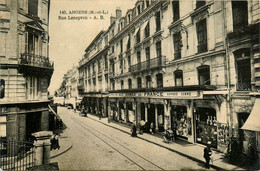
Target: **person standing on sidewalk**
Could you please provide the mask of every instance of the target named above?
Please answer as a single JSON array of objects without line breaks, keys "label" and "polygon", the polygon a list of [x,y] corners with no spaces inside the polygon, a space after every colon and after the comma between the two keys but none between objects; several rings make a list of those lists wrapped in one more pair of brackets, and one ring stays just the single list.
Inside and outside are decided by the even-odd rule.
[{"label": "person standing on sidewalk", "polygon": [[132,130],[131,128],[132,133],[131,136],[133,137],[137,137],[137,135],[136,130],[137,130],[135,122],[135,120],[132,126]]},{"label": "person standing on sidewalk", "polygon": [[204,156],[203,156],[205,159],[206,163],[205,164],[206,168],[208,168],[209,170],[210,166],[209,167],[210,158],[211,154],[212,156],[212,152],[210,148],[210,147],[209,143],[204,149]]}]

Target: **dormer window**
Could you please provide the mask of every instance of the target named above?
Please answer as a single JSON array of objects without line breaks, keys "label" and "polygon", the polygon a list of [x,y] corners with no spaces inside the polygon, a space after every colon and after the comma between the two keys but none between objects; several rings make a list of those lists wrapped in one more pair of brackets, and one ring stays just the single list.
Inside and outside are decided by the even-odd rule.
[{"label": "dormer window", "polygon": [[150,4],[149,0],[146,0],[146,8],[148,8]]},{"label": "dormer window", "polygon": [[131,15],[129,13],[128,15],[128,20],[129,24],[131,20]]},{"label": "dormer window", "polygon": [[123,28],[123,20],[121,23],[121,31]]}]

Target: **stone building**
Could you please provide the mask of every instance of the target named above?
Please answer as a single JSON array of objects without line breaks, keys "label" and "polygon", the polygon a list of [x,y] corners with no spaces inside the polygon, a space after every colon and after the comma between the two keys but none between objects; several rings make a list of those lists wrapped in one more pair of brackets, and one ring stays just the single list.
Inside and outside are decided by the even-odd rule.
[{"label": "stone building", "polygon": [[49,37],[48,33],[50,0],[0,0],[0,41],[0,76],[1,86],[0,109],[0,136],[8,139],[21,140],[25,140],[29,138],[33,132],[49,129],[48,88],[53,71],[53,63],[49,59],[48,51]]},{"label": "stone building", "polygon": [[[259,91],[258,79],[259,35],[259,2],[251,0],[239,2],[235,1],[217,1],[213,0],[199,1],[147,1],[137,1],[134,7],[123,16],[120,10],[116,10],[116,17],[111,17],[111,24],[106,31],[101,31],[87,48],[84,58],[79,62],[79,74],[82,81],[80,92],[82,96],[87,97],[86,103],[91,112],[95,113],[96,104],[98,110],[102,111],[104,106],[106,107],[105,114],[110,119],[128,124],[136,122],[138,126],[141,120],[153,125],[156,132],[163,132],[168,128],[176,130],[177,137],[192,143],[206,144],[210,143],[212,147],[223,152],[227,152],[231,137],[236,137],[240,144],[246,144],[245,140],[241,140],[242,125],[239,120],[240,116],[245,120],[249,116]],[[99,58],[108,68],[103,69],[100,76],[95,72],[99,65]],[[102,107],[88,98],[93,97],[101,100]]]}]

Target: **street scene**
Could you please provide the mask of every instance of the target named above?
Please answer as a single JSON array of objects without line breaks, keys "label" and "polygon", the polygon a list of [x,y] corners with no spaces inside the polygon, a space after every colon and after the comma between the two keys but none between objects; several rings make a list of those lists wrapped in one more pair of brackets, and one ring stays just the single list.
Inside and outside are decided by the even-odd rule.
[{"label": "street scene", "polygon": [[109,0],[79,0],[0,0],[0,170],[213,170],[260,170],[260,1],[258,0]]}]

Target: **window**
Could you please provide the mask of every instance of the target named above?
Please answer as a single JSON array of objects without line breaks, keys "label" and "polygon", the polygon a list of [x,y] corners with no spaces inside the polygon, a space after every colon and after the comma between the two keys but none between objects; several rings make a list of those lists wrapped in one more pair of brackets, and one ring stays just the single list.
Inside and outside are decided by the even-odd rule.
[{"label": "window", "polygon": [[145,38],[149,37],[150,35],[150,26],[149,22],[148,22],[145,28]]},{"label": "window", "polygon": [[114,44],[112,47],[112,53],[114,53]]},{"label": "window", "polygon": [[131,38],[129,34],[128,39],[127,45],[127,49],[128,51],[131,47]]},{"label": "window", "polygon": [[146,47],[148,48],[145,48],[146,56],[147,68],[151,67],[150,66],[150,47]]},{"label": "window", "polygon": [[140,43],[140,29],[139,29],[136,35],[136,43]]},{"label": "window", "polygon": [[0,57],[5,57],[6,55],[6,50],[7,36],[7,32],[0,32],[0,41],[1,39],[0,48]]},{"label": "window", "polygon": [[127,57],[128,61],[129,72],[130,72],[131,60],[131,56],[130,55]]},{"label": "window", "polygon": [[142,69],[141,68],[141,52],[139,51],[137,51],[137,58],[138,70]]},{"label": "window", "polygon": [[111,82],[112,90],[115,90],[115,82],[112,78],[110,81]]},{"label": "window", "polygon": [[5,96],[5,80],[1,79],[0,80],[0,99],[4,98]]},{"label": "window", "polygon": [[137,88],[142,88],[142,79],[143,78],[139,77],[137,79]]},{"label": "window", "polygon": [[150,4],[149,1],[150,0],[146,0],[146,7],[148,8]]},{"label": "window", "polygon": [[105,45],[109,44],[108,43],[108,36],[106,36],[105,39]]},{"label": "window", "polygon": [[181,32],[178,32],[173,35],[174,45],[174,59],[176,60],[181,58],[181,53],[182,43],[181,36]]},{"label": "window", "polygon": [[[27,99],[30,100],[34,100],[38,98],[38,93],[40,89],[40,78],[38,78],[34,76],[28,76],[26,79],[26,89]],[[40,96],[40,93],[39,94]]]},{"label": "window", "polygon": [[107,71],[108,67],[107,54],[104,55],[105,68]]},{"label": "window", "polygon": [[137,14],[139,15],[141,12],[141,5],[138,5],[137,8]]},{"label": "window", "polygon": [[132,80],[130,79],[128,79],[128,88],[131,89],[132,89]]},{"label": "window", "polygon": [[128,15],[128,20],[129,24],[131,20],[131,15],[129,13]]},{"label": "window", "polygon": [[123,50],[123,39],[121,39],[120,42],[120,51],[122,54]]},{"label": "window", "polygon": [[101,72],[101,59],[98,59],[98,72]]},{"label": "window", "polygon": [[176,70],[174,73],[175,82],[175,86],[183,86],[183,71],[181,70]]},{"label": "window", "polygon": [[248,25],[248,8],[247,1],[232,1],[232,7],[233,23],[233,27],[234,31],[235,31],[241,28],[242,27],[244,27]]},{"label": "window", "polygon": [[40,40],[38,35],[33,34],[29,32],[26,32],[25,45],[25,51],[29,53],[30,54],[37,55],[41,55],[42,49],[42,42]]},{"label": "window", "polygon": [[1,137],[6,137],[6,131],[7,121],[6,116],[0,116],[0,137],[3,138]]},{"label": "window", "polygon": [[152,84],[151,80],[151,76],[146,76],[146,88],[151,88],[152,87],[151,83]]},{"label": "window", "polygon": [[156,19],[155,17],[156,21],[156,32],[161,30],[161,22],[160,15],[160,11],[156,12]]},{"label": "window", "polygon": [[121,31],[123,28],[123,20],[121,23]]},{"label": "window", "polygon": [[28,14],[32,15],[33,16],[37,16],[38,14],[38,0],[29,0],[28,3]]},{"label": "window", "polygon": [[207,3],[203,0],[197,0],[196,3],[196,9],[197,9],[205,5]]},{"label": "window", "polygon": [[250,91],[251,89],[251,71],[250,54],[250,49],[240,49],[236,51],[235,50],[234,55],[236,63],[237,81],[237,90],[240,91]]},{"label": "window", "polygon": [[179,0],[175,0],[173,1],[172,1],[173,15],[173,21],[175,21],[179,20],[180,16],[179,11]]},{"label": "window", "polygon": [[208,66],[201,66],[197,68],[198,72],[199,85],[210,85],[210,67]]},{"label": "window", "polygon": [[93,78],[93,84],[95,88],[96,85],[96,78]]},{"label": "window", "polygon": [[207,50],[207,32],[206,19],[204,19],[200,21],[196,24],[197,29],[197,33],[198,45],[198,53],[206,52]]},{"label": "window", "polygon": [[163,87],[163,75],[161,73],[156,75],[157,84],[157,88]]},{"label": "window", "polygon": [[95,73],[95,63],[93,63],[92,66],[93,76]]},{"label": "window", "polygon": [[156,43],[156,51],[157,57],[161,57],[161,41],[160,41]]},{"label": "window", "polygon": [[124,89],[124,82],[125,81],[121,80],[121,89]]},{"label": "window", "polygon": [[112,37],[114,37],[114,28],[111,32]]}]

